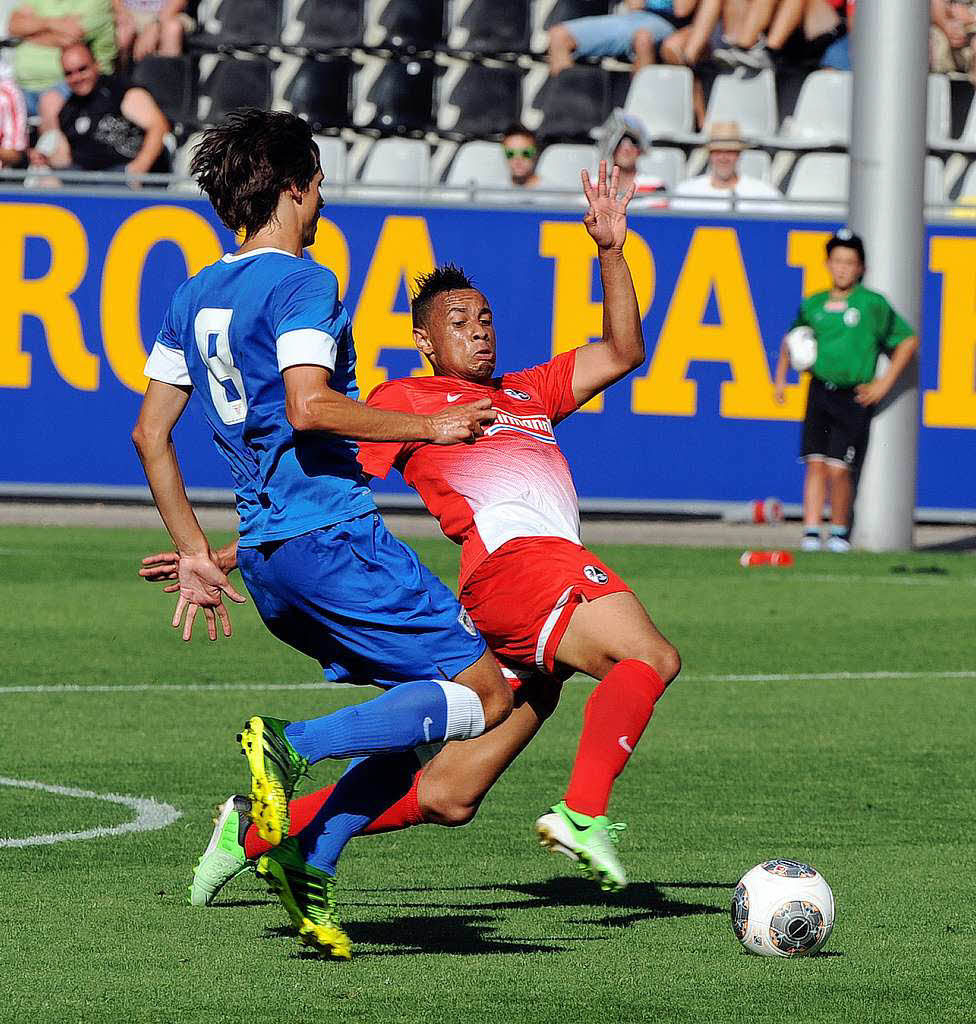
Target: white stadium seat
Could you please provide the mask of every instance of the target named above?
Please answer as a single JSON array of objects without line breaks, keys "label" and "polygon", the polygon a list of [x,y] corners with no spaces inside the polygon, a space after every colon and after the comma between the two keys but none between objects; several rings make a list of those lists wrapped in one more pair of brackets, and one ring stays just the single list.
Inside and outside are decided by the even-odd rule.
[{"label": "white stadium seat", "polygon": [[850,139],[852,100],[852,84],[851,73],[833,70],[818,70],[808,75],[801,88],[793,115],[784,122],[781,141],[792,142],[803,148],[815,148],[823,146],[847,146]]},{"label": "white stadium seat", "polygon": [[706,113],[706,124],[737,121],[745,139],[764,138],[776,134],[778,119],[778,110],[774,73],[769,70],[765,70],[748,77],[732,74],[718,76],[713,85]]},{"label": "white stadium seat", "polygon": [[637,172],[641,175],[646,175],[658,178],[664,182],[668,190],[673,190],[678,183],[684,178],[685,160],[683,151],[677,148],[661,147],[654,147],[639,158],[637,164]]},{"label": "white stadium seat", "polygon": [[376,141],[372,146],[364,162],[359,179],[362,184],[400,186],[424,186],[428,184],[429,177],[430,155],[428,146],[424,141],[415,139],[384,138]]},{"label": "white stadium seat", "polygon": [[501,146],[497,143],[484,141],[471,141],[460,146],[451,165],[445,183],[453,187],[465,187],[473,184],[477,186],[491,188],[503,188],[511,186],[511,179]]},{"label": "white stadium seat", "polygon": [[634,76],[627,95],[624,111],[640,118],[652,138],[666,138],[685,135],[693,132],[693,113],[692,98],[693,74],[689,68],[663,65],[653,65],[642,69]]},{"label": "white stadium seat", "polygon": [[808,153],[798,159],[792,174],[786,193],[791,199],[802,200],[847,201],[849,190],[850,158],[844,153]]},{"label": "white stadium seat", "polygon": [[341,184],[346,181],[347,169],[347,148],[345,143],[341,138],[329,136],[322,136],[316,135],[314,139],[318,146],[322,170],[326,184]]},{"label": "white stadium seat", "polygon": [[596,147],[579,144],[554,144],[547,147],[541,155],[537,167],[537,173],[543,181],[543,187],[549,189],[581,190],[581,170],[585,168],[593,175],[596,167]]}]

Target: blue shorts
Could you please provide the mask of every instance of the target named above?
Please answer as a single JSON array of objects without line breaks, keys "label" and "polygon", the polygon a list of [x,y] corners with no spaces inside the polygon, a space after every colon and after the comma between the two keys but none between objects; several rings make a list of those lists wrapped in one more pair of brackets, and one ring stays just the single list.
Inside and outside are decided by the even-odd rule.
[{"label": "blue shorts", "polygon": [[422,564],[412,550],[388,532],[378,513],[371,514],[255,548],[239,548],[238,559],[244,581],[264,622],[275,636],[321,663],[328,680],[389,686],[421,679],[453,679],[482,656],[487,646],[450,590]]},{"label": "blue shorts", "polygon": [[576,42],[575,56],[587,58],[634,58],[633,39],[638,29],[645,29],[652,34],[655,44],[659,44],[676,31],[674,25],[663,16],[647,11],[630,11],[622,14],[593,16],[569,20],[563,23]]}]

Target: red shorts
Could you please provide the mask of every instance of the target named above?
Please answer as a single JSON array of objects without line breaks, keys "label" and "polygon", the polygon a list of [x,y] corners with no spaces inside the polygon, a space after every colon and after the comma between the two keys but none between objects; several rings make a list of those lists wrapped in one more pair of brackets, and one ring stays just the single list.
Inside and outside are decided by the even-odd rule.
[{"label": "red shorts", "polygon": [[536,537],[511,540],[493,553],[477,567],[461,589],[459,599],[484,637],[490,649],[502,660],[551,674],[555,673],[555,654],[578,604],[615,593],[630,593],[631,589],[618,575],[589,550],[561,538]]}]

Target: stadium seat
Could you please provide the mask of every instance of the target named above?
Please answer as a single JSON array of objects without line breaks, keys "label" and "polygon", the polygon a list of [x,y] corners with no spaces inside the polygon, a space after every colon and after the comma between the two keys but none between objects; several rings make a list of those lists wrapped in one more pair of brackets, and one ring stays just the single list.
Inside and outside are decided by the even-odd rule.
[{"label": "stadium seat", "polygon": [[303,26],[295,45],[311,50],[322,50],[348,48],[361,45],[363,39],[364,23],[363,0],[304,0],[295,17]]},{"label": "stadium seat", "polygon": [[611,86],[609,73],[597,67],[575,66],[564,71],[554,78],[547,78],[539,93],[533,98],[532,105],[542,111],[543,117],[540,133],[545,139],[574,140],[582,141],[589,138],[591,130],[603,123],[610,111],[611,97]]},{"label": "stadium seat", "polygon": [[406,52],[429,51],[445,44],[446,25],[445,0],[427,0],[423,3],[418,3],[414,0],[379,0],[377,16],[367,26],[364,43],[371,47],[383,47]]},{"label": "stadium seat", "polygon": [[683,151],[677,148],[661,147],[653,147],[649,152],[642,155],[637,161],[637,172],[641,175],[646,175],[657,178],[664,182],[668,190],[672,190],[684,178],[685,158]]},{"label": "stadium seat", "polygon": [[642,69],[633,77],[624,107],[625,112],[639,117],[645,125],[651,138],[658,139],[687,135],[693,132],[694,126],[692,95],[694,77],[690,68],[664,65],[653,65]]},{"label": "stadium seat", "polygon": [[352,79],[357,67],[348,56],[335,56],[318,58],[309,57],[303,60],[297,71],[285,89],[284,98],[291,103],[292,111],[306,117],[314,132],[327,128],[341,128],[350,123],[350,100]]},{"label": "stadium seat", "polygon": [[437,125],[441,131],[458,133],[468,136],[483,137],[501,134],[511,124],[519,119],[521,104],[521,85],[523,70],[511,65],[464,64],[459,61],[457,69],[450,69],[445,75],[441,89],[442,99],[438,110]]},{"label": "stadium seat", "polygon": [[181,192],[200,194],[200,190],[190,175],[190,163],[196,146],[202,138],[202,132],[196,132],[188,137],[183,144],[179,147],[174,155],[172,165],[172,174],[178,179],[170,187]]},{"label": "stadium seat", "polygon": [[364,100],[357,103],[353,119],[357,127],[374,129],[386,133],[425,132],[434,127],[433,107],[434,81],[440,70],[431,60],[411,59],[384,61],[368,87]]},{"label": "stadium seat", "polygon": [[777,144],[795,148],[816,148],[826,146],[845,146],[849,143],[852,93],[851,73],[832,70],[817,70],[808,75],[801,88],[793,115],[784,122]]},{"label": "stadium seat", "polygon": [[373,144],[364,162],[359,178],[361,183],[371,185],[412,186],[424,186],[428,184],[430,160],[429,148],[423,140],[387,138],[378,140]]},{"label": "stadium seat", "polygon": [[772,159],[769,153],[762,150],[751,149],[743,152],[740,157],[739,164],[739,172],[743,175],[761,180],[772,185]]},{"label": "stadium seat", "polygon": [[341,184],[346,181],[347,173],[347,148],[345,143],[341,138],[334,136],[323,136],[317,135],[313,138],[318,147],[325,184]]},{"label": "stadium seat", "polygon": [[223,47],[246,48],[253,47],[265,50],[278,42],[282,27],[282,0],[223,0],[215,15],[220,24],[220,32],[213,40],[217,45]]},{"label": "stadium seat", "polygon": [[270,102],[272,73],[275,66],[273,62],[265,58],[226,57],[218,60],[201,88],[203,95],[210,97],[211,105],[207,117],[209,121],[218,120],[231,110],[244,106],[267,108]]},{"label": "stadium seat", "polygon": [[530,13],[528,0],[454,0],[454,24],[448,36],[448,47],[452,50],[482,55],[509,54],[522,54],[528,52],[530,40]]},{"label": "stadium seat", "polygon": [[976,163],[973,163],[968,169],[962,179],[956,198],[960,200],[976,198]]},{"label": "stadium seat", "polygon": [[924,202],[928,205],[935,205],[942,204],[946,201],[945,194],[945,169],[942,161],[938,156],[930,155],[926,157],[924,168]]},{"label": "stadium seat", "polygon": [[763,139],[776,133],[778,121],[775,77],[772,71],[766,70],[747,77],[736,74],[720,75],[715,79],[709,99],[706,115],[706,124],[722,122],[738,122],[744,137],[748,139]]},{"label": "stadium seat", "polygon": [[583,168],[593,174],[597,161],[596,148],[591,145],[557,143],[549,146],[542,152],[536,170],[543,183],[543,188],[581,191],[580,175]]},{"label": "stadium seat", "polygon": [[797,200],[847,201],[849,192],[850,159],[846,153],[806,153],[798,159],[790,179],[786,194],[789,198]]},{"label": "stadium seat", "polygon": [[534,0],[532,12],[533,29],[530,44],[531,52],[542,54],[548,49],[548,30],[554,25],[570,20],[582,17],[605,15],[609,13],[614,5],[610,0]]},{"label": "stadium seat", "polygon": [[511,187],[511,180],[506,161],[500,145],[494,142],[480,141],[471,141],[460,146],[449,169],[445,184],[454,187],[464,187],[473,184],[480,187],[495,188]]},{"label": "stadium seat", "polygon": [[172,125],[196,121],[196,98],[195,93],[196,77],[190,56],[174,57],[147,56],[134,65],[132,76],[132,84],[147,89]]},{"label": "stadium seat", "polygon": [[927,90],[927,121],[926,132],[928,144],[935,148],[951,148],[952,142],[950,137],[951,115],[951,88],[948,78],[943,74],[929,74]]}]

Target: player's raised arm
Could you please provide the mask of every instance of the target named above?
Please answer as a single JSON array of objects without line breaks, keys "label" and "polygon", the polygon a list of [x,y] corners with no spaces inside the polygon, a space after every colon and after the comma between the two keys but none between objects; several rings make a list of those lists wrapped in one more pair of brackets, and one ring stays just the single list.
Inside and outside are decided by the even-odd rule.
[{"label": "player's raised arm", "polygon": [[646,357],[639,309],[631,275],[623,251],[627,230],[626,209],[636,190],[633,183],[623,195],[618,195],[619,169],[614,167],[608,182],[606,161],[601,161],[597,184],[593,184],[587,171],[582,172],[583,191],[589,205],[583,222],[597,246],[604,297],[603,336],[602,341],[582,346],[577,351],[572,386],[577,403],[581,405],[641,365]]},{"label": "player's raised arm", "polygon": [[283,370],[286,395],[286,415],[293,428],[299,431],[324,431],[354,440],[375,441],[431,442],[437,444],[453,444],[475,440],[496,417],[490,399],[486,398],[467,405],[452,406],[430,416],[375,408],[340,394],[329,386],[329,371],[321,366],[299,365]]},{"label": "player's raised arm", "polygon": [[214,561],[210,547],[188,500],[171,435],[188,402],[191,389],[151,379],[132,435],[132,439],[143,465],[156,505],[176,547],[179,558],[180,597],[173,621],[175,629],[186,612],[182,638],[189,641],[198,607],[203,607],[210,639],[216,640],[216,618],[220,618],[224,635],[231,636],[230,620],[221,600],[224,594],[240,604],[246,600],[229,583]]}]

